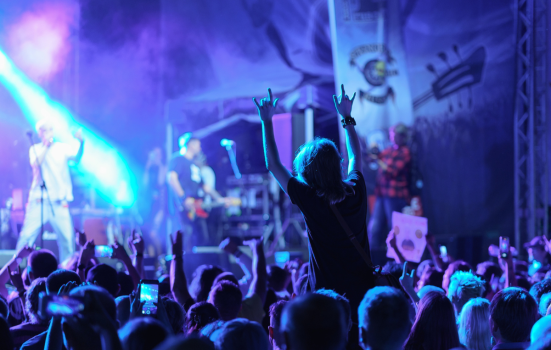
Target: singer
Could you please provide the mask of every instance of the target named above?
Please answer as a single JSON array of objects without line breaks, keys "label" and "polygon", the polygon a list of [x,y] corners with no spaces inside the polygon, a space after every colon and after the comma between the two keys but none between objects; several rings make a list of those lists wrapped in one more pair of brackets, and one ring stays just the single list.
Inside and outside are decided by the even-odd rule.
[{"label": "singer", "polygon": [[[80,142],[80,146],[75,153],[72,147],[66,144],[54,141],[54,125],[50,120],[42,119],[36,125],[36,129],[42,142],[32,145],[29,152],[30,163],[33,170],[33,180],[29,194],[24,223],[17,245],[17,250],[27,244],[32,246],[40,233],[43,224],[50,223],[57,235],[60,262],[69,257],[74,251],[74,230],[69,210],[68,203],[73,200],[72,185],[68,165],[69,160],[79,163],[83,153],[83,146],[84,142],[80,128],[74,135]],[[43,207],[43,218],[41,218],[41,203]],[[44,183],[47,187],[42,190]]]}]

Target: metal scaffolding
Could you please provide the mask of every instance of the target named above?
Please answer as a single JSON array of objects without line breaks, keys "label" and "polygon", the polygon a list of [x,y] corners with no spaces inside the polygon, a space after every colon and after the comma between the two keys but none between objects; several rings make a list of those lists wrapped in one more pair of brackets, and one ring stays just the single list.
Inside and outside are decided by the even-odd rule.
[{"label": "metal scaffolding", "polygon": [[546,31],[547,21],[547,0],[515,0],[517,42],[516,40],[517,63],[517,78],[514,123],[515,173],[515,246],[520,250],[521,243],[538,235],[542,235],[548,233],[548,216],[547,212],[548,202],[547,176],[546,113],[546,65],[547,35]]}]

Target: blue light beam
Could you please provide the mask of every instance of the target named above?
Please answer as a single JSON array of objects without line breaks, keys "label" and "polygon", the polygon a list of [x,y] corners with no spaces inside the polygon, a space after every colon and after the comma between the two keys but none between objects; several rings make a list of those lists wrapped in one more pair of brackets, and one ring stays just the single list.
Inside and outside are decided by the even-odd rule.
[{"label": "blue light beam", "polygon": [[0,50],[0,82],[6,87],[20,107],[27,120],[34,126],[38,120],[47,118],[55,124],[55,138],[78,149],[78,142],[73,136],[71,131],[82,127],[85,140],[85,147],[83,156],[79,165],[79,170],[89,178],[92,186],[97,189],[100,194],[115,206],[126,207],[132,206],[135,201],[135,177],[120,154],[100,136],[100,134],[87,127],[78,124],[65,106],[49,98],[48,94],[15,66],[2,50]]}]

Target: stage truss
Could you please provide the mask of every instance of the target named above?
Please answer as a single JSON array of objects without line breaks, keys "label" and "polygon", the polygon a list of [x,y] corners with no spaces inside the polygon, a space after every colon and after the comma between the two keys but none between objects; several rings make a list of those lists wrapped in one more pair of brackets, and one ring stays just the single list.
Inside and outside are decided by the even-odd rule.
[{"label": "stage truss", "polygon": [[546,92],[547,14],[547,0],[515,0],[516,29],[517,77],[514,124],[515,172],[515,242],[517,249],[521,249],[521,243],[531,239],[535,236],[547,234],[548,230],[548,186],[546,118]]}]

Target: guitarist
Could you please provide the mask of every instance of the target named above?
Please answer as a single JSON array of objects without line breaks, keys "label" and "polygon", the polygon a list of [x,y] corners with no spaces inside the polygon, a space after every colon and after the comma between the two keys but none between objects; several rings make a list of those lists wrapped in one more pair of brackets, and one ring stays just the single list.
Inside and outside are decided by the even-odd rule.
[{"label": "guitarist", "polygon": [[174,155],[169,162],[167,180],[170,190],[170,203],[172,207],[171,213],[177,212],[180,218],[181,228],[184,233],[185,246],[187,250],[192,248],[191,240],[193,236],[193,244],[197,244],[199,238],[192,233],[200,232],[191,214],[193,212],[195,200],[200,196],[201,191],[211,196],[216,200],[223,200],[221,196],[211,187],[203,183],[200,169],[194,162],[194,158],[201,154],[201,144],[200,140],[190,136],[192,135],[188,133],[179,138],[180,151]]},{"label": "guitarist", "polygon": [[368,227],[369,236],[369,240],[372,251],[384,249],[385,240],[392,227],[392,211],[402,212],[402,210],[409,202],[410,197],[408,181],[409,182],[411,166],[411,154],[407,145],[408,135],[408,129],[404,124],[400,123],[389,128],[389,137],[392,145],[384,150],[380,154],[371,154],[372,160],[378,164],[378,170],[375,190],[376,200]]}]

